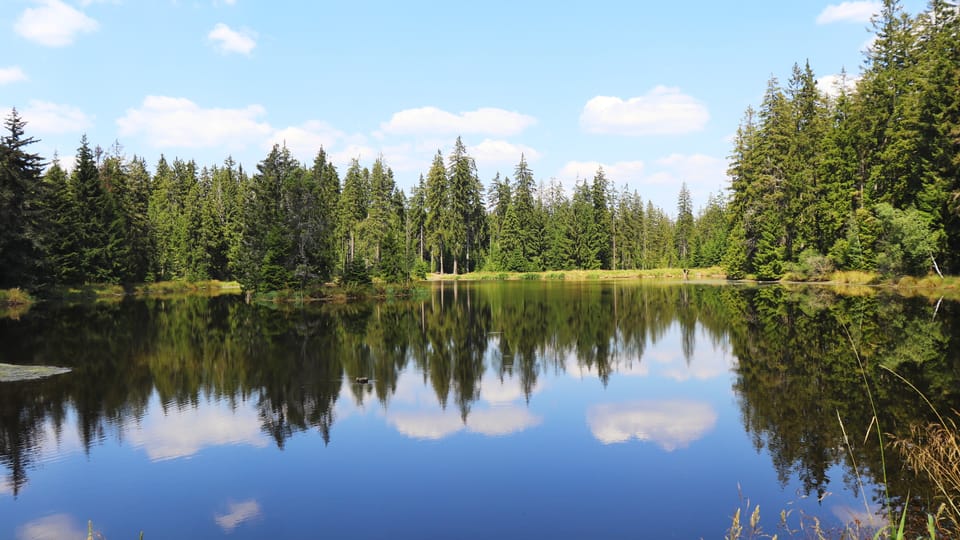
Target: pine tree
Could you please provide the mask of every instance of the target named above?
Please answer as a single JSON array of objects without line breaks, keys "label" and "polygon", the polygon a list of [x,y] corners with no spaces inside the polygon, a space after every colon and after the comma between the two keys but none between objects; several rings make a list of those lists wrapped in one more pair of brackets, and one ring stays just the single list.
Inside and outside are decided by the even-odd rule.
[{"label": "pine tree", "polygon": [[515,184],[512,190],[511,203],[507,213],[502,231],[501,251],[505,268],[512,271],[535,271],[540,269],[542,252],[542,223],[538,218],[534,198],[534,180],[533,175],[523,155],[515,170]]},{"label": "pine tree", "polygon": [[444,260],[449,232],[449,198],[446,174],[442,154],[438,151],[428,172],[426,181],[425,210],[426,216],[424,226],[426,237],[427,246],[430,253],[431,271],[439,270],[440,274],[444,274]]},{"label": "pine tree", "polygon": [[295,272],[303,261],[297,258],[301,253],[299,245],[301,230],[291,231],[291,225],[301,224],[303,216],[292,212],[296,202],[303,201],[296,196],[284,198],[287,193],[296,193],[298,189],[290,189],[292,185],[296,187],[306,173],[291,155],[287,148],[274,145],[270,153],[257,167],[258,173],[252,177],[244,210],[243,237],[239,266],[239,280],[245,290],[259,291],[280,290],[296,283]]},{"label": "pine tree", "polygon": [[366,192],[363,175],[358,160],[354,159],[346,172],[338,205],[338,236],[342,244],[344,267],[353,262],[356,256],[357,240],[359,225],[366,216],[367,210]]},{"label": "pine tree", "polygon": [[14,108],[4,122],[7,133],[0,138],[0,289],[19,286],[32,287],[38,284],[40,271],[43,261],[42,231],[43,227],[42,202],[43,196],[41,178],[43,162],[40,156],[27,151],[28,146],[38,141],[32,137],[25,137],[24,129],[26,124]]},{"label": "pine tree", "polygon": [[606,240],[601,230],[601,226],[597,217],[597,207],[593,198],[596,192],[593,188],[584,181],[578,183],[574,191],[572,206],[573,222],[570,230],[572,263],[575,268],[586,269],[596,269],[601,267],[600,255]]},{"label": "pine tree", "polygon": [[692,258],[691,247],[694,230],[694,221],[691,195],[687,187],[686,182],[682,182],[678,196],[677,209],[677,217],[675,235],[675,239],[678,259],[681,265],[686,268],[692,265]]},{"label": "pine tree", "polygon": [[591,190],[591,196],[593,207],[593,216],[596,226],[596,232],[594,236],[594,245],[591,249],[595,251],[601,269],[610,269],[612,264],[612,221],[611,212],[608,204],[610,197],[609,184],[602,167],[599,167],[593,179]]},{"label": "pine tree", "polygon": [[316,259],[318,278],[325,281],[331,277],[338,261],[336,234],[337,222],[337,212],[340,195],[340,182],[336,168],[328,159],[325,151],[321,148],[315,158],[311,172],[317,191],[317,218],[318,238]]}]

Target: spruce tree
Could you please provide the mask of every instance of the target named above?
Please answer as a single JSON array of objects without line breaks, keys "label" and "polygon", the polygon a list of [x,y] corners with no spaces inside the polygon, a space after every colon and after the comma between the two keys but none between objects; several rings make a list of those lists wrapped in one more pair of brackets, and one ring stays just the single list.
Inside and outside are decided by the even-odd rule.
[{"label": "spruce tree", "polygon": [[14,108],[4,122],[6,133],[0,139],[0,288],[22,287],[33,287],[40,281],[39,274],[43,261],[42,231],[43,227],[42,202],[43,197],[41,180],[43,161],[39,155],[28,152],[26,147],[38,141],[32,137],[25,137],[24,129],[26,124]]}]

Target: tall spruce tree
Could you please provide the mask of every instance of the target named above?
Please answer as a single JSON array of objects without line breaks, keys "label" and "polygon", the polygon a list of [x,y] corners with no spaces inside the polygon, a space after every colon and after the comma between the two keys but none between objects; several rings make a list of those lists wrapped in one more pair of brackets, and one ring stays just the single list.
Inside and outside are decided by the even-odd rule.
[{"label": "tall spruce tree", "polygon": [[6,133],[0,137],[0,288],[22,287],[33,287],[42,280],[39,275],[43,262],[42,230],[44,226],[42,209],[44,196],[41,183],[43,160],[39,155],[27,151],[28,146],[38,141],[34,138],[24,136],[26,123],[14,108],[4,122]]}]

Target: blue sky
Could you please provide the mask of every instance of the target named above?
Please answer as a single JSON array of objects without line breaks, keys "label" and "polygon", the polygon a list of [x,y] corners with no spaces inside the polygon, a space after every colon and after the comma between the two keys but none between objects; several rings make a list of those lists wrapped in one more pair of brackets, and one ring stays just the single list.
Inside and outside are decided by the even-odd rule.
[{"label": "blue sky", "polygon": [[[322,144],[342,173],[354,156],[367,166],[381,153],[402,188],[409,190],[439,149],[446,157],[457,135],[462,136],[485,184],[498,172],[510,176],[523,151],[538,180],[558,179],[570,187],[577,178],[591,178],[600,163],[618,187],[624,184],[673,214],[680,183],[686,180],[698,207],[727,185],[725,169],[733,135],[747,105],[757,105],[771,75],[787,81],[793,63],[809,60],[818,77],[859,72],[870,38],[868,18],[879,2],[777,1],[767,0],[656,2],[594,0],[590,2],[503,1],[469,2],[267,2],[263,0],[2,0],[0,10],[0,112],[15,106],[28,122],[27,133],[43,140],[33,148],[46,157],[58,153],[69,167],[82,134],[105,149],[118,140],[126,154],[144,156],[152,169],[161,153],[212,166],[231,156],[251,172],[274,142],[285,142],[299,160],[310,162]],[[924,7],[923,0],[906,0],[903,5],[913,15]]]}]

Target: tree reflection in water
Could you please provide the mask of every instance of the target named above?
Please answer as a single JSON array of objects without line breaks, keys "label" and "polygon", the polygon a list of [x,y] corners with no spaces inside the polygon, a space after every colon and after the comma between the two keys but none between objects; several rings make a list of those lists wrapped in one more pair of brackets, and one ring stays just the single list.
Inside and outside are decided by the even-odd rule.
[{"label": "tree reflection in water", "polygon": [[[17,320],[0,320],[0,362],[65,365],[74,369],[69,375],[22,383],[0,383],[0,460],[9,473],[0,488],[18,493],[44,447],[55,443],[75,421],[81,447],[88,452],[111,432],[119,436],[143,418],[152,400],[172,414],[213,399],[234,410],[241,402],[256,402],[256,418],[243,419],[240,435],[205,430],[213,442],[234,436],[255,445],[271,440],[280,448],[297,432],[315,429],[330,443],[340,400],[387,407],[396,396],[403,375],[414,374],[431,388],[442,410],[429,414],[389,409],[386,421],[408,436],[431,439],[462,430],[491,435],[509,434],[538,424],[541,419],[511,399],[521,396],[528,403],[544,373],[593,374],[605,386],[616,373],[646,374],[657,359],[644,354],[676,324],[681,332],[681,352],[688,365],[695,359],[697,338],[729,348],[731,359],[697,359],[695,367],[674,377],[709,377],[734,368],[734,386],[745,427],[757,448],[769,451],[781,482],[797,473],[807,493],[824,494],[830,467],[850,461],[837,420],[838,413],[850,433],[865,433],[873,417],[852,347],[859,349],[886,431],[899,434],[930,415],[918,396],[879,367],[888,366],[910,379],[943,411],[957,406],[960,389],[960,320],[957,303],[944,302],[935,315],[931,302],[880,295],[843,296],[821,288],[750,287],[677,284],[659,286],[636,283],[452,283],[435,286],[419,300],[319,305],[300,309],[245,304],[234,297],[125,300],[121,302],[35,309]],[[603,442],[645,437],[668,449],[679,448],[714,426],[717,414],[695,401],[680,403],[634,402],[615,410],[599,405],[587,414],[591,431]],[[882,466],[877,441],[868,439],[852,448],[861,473],[879,480]],[[893,474],[890,492],[899,497],[921,490],[912,479]],[[185,443],[150,456],[157,459],[181,456],[191,448]],[[675,419],[677,410],[686,411],[682,425],[664,421],[665,407]],[[496,392],[502,393],[500,407],[474,408],[479,401],[497,404]],[[134,444],[146,437],[170,437],[150,432],[132,436]],[[887,468],[900,467],[888,451]],[[356,377],[370,377],[370,384],[353,384]],[[516,379],[518,387],[501,386]]]}]

